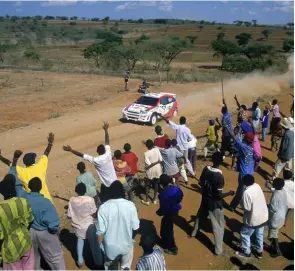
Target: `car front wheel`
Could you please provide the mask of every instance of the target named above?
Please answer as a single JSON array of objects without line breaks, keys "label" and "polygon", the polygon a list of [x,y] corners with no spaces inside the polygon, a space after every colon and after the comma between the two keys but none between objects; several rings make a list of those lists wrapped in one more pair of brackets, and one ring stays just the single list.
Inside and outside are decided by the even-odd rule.
[{"label": "car front wheel", "polygon": [[151,118],[150,119],[150,125],[153,126],[156,124],[157,120],[157,115],[156,114],[152,114]]}]

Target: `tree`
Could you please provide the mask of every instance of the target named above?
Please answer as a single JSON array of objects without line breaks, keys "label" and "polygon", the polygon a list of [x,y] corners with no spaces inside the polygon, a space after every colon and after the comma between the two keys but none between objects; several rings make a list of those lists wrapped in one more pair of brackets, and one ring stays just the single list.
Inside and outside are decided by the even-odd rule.
[{"label": "tree", "polygon": [[225,58],[231,55],[239,54],[241,50],[240,49],[235,43],[227,40],[223,40],[214,40],[211,42],[211,46],[214,51],[213,57],[217,56],[222,57],[222,63],[221,70],[223,67],[223,63]]},{"label": "tree", "polygon": [[218,33],[217,36],[217,40],[223,40],[225,36],[225,33],[222,31]]},{"label": "tree", "polygon": [[78,24],[76,23],[78,22],[72,21],[68,23],[70,24],[69,25],[73,26]]},{"label": "tree", "polygon": [[73,37],[72,35],[72,40],[74,41],[76,46],[78,45],[78,43],[82,38],[82,37],[78,35],[74,35]]},{"label": "tree", "polygon": [[243,23],[243,21],[237,20],[233,22],[235,23],[234,24],[237,26],[241,26]]},{"label": "tree", "polygon": [[265,29],[261,32],[265,38],[268,39],[269,36],[271,32],[269,29]]},{"label": "tree", "polygon": [[204,30],[204,25],[200,25],[198,26],[200,33],[202,30],[203,28]]},{"label": "tree", "polygon": [[257,20],[252,20],[253,26],[256,27],[257,27]]},{"label": "tree", "polygon": [[79,18],[77,16],[74,16],[70,17],[70,20],[77,20]]},{"label": "tree", "polygon": [[154,63],[153,68],[158,72],[160,85],[162,81],[162,77],[161,72],[165,71],[166,72],[166,76],[167,82],[168,84],[169,78],[170,64],[186,47],[186,42],[182,40],[178,37],[168,37],[170,38],[166,38],[159,40],[153,40],[146,44],[147,46],[147,52],[149,52],[151,57],[152,62]]},{"label": "tree", "polygon": [[223,63],[223,69],[234,73],[239,72],[250,72],[252,69],[251,61],[248,59],[244,57],[238,56],[227,56],[229,57],[225,57]]},{"label": "tree", "polygon": [[26,49],[24,53],[24,57],[35,62],[39,62],[40,58],[39,54],[36,51],[34,47],[29,47],[31,48]]},{"label": "tree", "polygon": [[243,22],[246,27],[248,27],[252,25],[252,23],[247,21],[245,21]]},{"label": "tree", "polygon": [[103,24],[108,24],[110,18],[111,17],[107,16],[102,20],[103,22]]},{"label": "tree", "polygon": [[252,45],[248,45],[243,51],[243,54],[247,56],[250,59],[263,59],[265,56],[270,55],[272,54],[274,47],[273,45],[265,44],[250,44]]},{"label": "tree", "polygon": [[99,18],[92,18],[91,21],[99,21],[101,19]]},{"label": "tree", "polygon": [[197,39],[199,37],[197,36],[193,36],[189,35],[185,37],[188,39],[189,39],[190,43],[193,45]]},{"label": "tree", "polygon": [[122,44],[123,40],[122,42],[122,37],[119,35],[111,31],[100,29],[102,30],[97,31],[96,39],[99,39],[104,40],[108,42],[114,42]]},{"label": "tree", "polygon": [[221,26],[217,27],[217,30],[222,30],[223,28],[224,27]]},{"label": "tree", "polygon": [[283,51],[285,52],[289,52],[294,50],[294,39],[285,39],[283,43]]},{"label": "tree", "polygon": [[135,43],[136,44],[146,41],[150,39],[150,37],[144,34],[142,34],[139,38],[134,41]]},{"label": "tree", "polygon": [[291,22],[287,23],[287,26],[290,28],[294,28],[294,22]]},{"label": "tree", "polygon": [[138,23],[141,23],[139,24],[143,23],[143,19],[141,17],[138,21]]},{"label": "tree", "polygon": [[235,37],[237,40],[238,44],[244,46],[248,44],[250,40],[251,38],[252,40],[252,35],[248,33],[242,32],[244,33],[241,33],[235,36]]},{"label": "tree", "polygon": [[289,36],[294,36],[294,32],[290,31],[285,32],[285,34]]},{"label": "tree", "polygon": [[120,22],[123,22],[125,20],[122,18],[121,17]]}]

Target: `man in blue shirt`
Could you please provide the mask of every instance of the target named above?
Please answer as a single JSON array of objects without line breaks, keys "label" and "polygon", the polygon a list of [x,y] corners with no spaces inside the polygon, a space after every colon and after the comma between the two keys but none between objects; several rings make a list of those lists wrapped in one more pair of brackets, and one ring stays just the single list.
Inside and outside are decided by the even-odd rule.
[{"label": "man in blue shirt", "polygon": [[57,233],[59,229],[59,217],[53,204],[40,193],[42,186],[41,180],[37,177],[31,179],[28,185],[31,192],[29,193],[25,192],[16,172],[16,165],[19,158],[22,154],[20,150],[15,151],[13,161],[9,173],[14,175],[16,180],[15,184],[17,196],[27,199],[33,213],[34,219],[31,225],[30,232],[32,236],[35,261],[35,270],[40,270],[40,251],[43,257],[52,270],[65,270],[65,266],[62,248],[61,247]]},{"label": "man in blue shirt", "polygon": [[157,215],[162,216],[161,225],[160,235],[162,240],[162,244],[164,249],[164,252],[171,255],[178,255],[178,249],[175,242],[173,229],[174,223],[174,219],[177,214],[181,209],[182,207],[180,203],[183,197],[183,193],[179,187],[175,186],[169,185],[171,179],[166,174],[162,174],[160,178],[160,182],[163,187],[163,191],[159,194],[159,198],[160,208],[156,211]]}]

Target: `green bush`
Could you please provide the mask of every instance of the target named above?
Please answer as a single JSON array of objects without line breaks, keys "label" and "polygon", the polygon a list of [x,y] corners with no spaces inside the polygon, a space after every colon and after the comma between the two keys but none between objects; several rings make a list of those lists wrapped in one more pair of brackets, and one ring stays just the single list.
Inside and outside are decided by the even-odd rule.
[{"label": "green bush", "polygon": [[284,52],[289,52],[294,50],[294,39],[285,39],[283,43],[283,48]]},{"label": "green bush", "polygon": [[116,42],[122,44],[122,37],[119,35],[111,31],[102,29],[100,30],[98,30],[96,34],[96,39],[100,39],[104,40],[108,42]]},{"label": "green bush", "polygon": [[24,53],[24,57],[35,62],[39,62],[40,58],[39,54],[35,51],[35,48],[31,47],[32,48],[28,48]]}]

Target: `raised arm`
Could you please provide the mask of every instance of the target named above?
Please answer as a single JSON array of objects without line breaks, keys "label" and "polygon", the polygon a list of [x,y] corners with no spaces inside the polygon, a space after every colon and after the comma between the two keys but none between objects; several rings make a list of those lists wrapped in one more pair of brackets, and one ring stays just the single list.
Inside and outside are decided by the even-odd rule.
[{"label": "raised arm", "polygon": [[8,166],[12,165],[11,164],[11,161],[8,159],[2,156],[1,151],[0,149],[0,161],[2,162]]},{"label": "raised arm", "polygon": [[72,149],[69,145],[65,145],[64,147],[63,145],[63,150],[69,152],[73,153],[75,155],[83,158],[84,154],[78,151]]},{"label": "raised arm", "polygon": [[51,132],[50,131],[48,138],[48,144],[44,152],[44,155],[49,156],[50,153],[53,145],[54,139],[54,134]]},{"label": "raised arm", "polygon": [[109,145],[110,144],[109,139],[109,135],[108,131],[109,125],[108,123],[104,122],[102,129],[103,128],[105,132],[105,145]]},{"label": "raised arm", "polygon": [[169,120],[160,114],[157,115],[162,119],[168,124],[169,124]]},{"label": "raised arm", "polygon": [[225,99],[223,97],[222,101],[224,106],[227,107],[227,105]]},{"label": "raised arm", "polygon": [[241,106],[236,95],[235,94],[234,98],[239,109],[240,109]]}]

